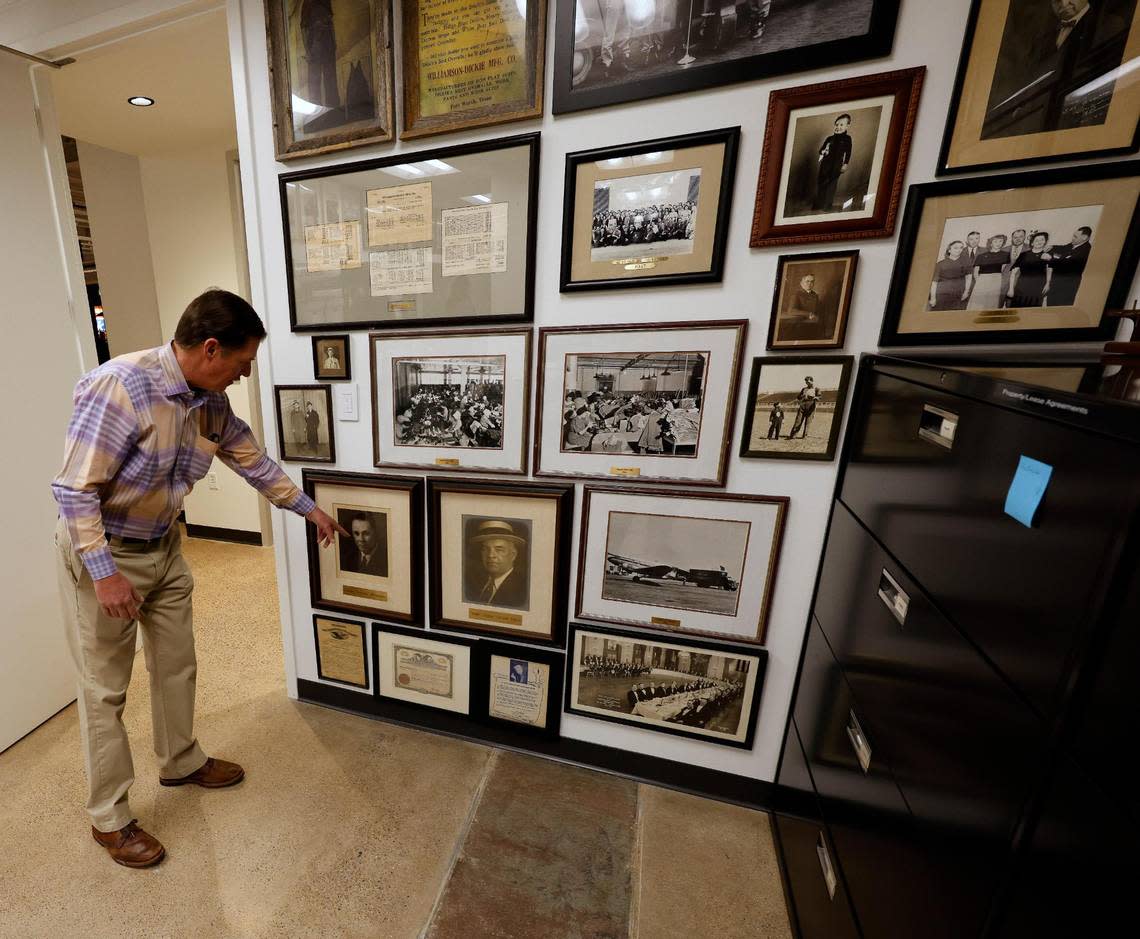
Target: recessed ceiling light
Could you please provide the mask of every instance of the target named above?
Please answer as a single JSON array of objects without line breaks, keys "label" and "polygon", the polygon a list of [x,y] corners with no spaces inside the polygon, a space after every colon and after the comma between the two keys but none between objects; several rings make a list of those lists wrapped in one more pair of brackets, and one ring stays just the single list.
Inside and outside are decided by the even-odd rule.
[{"label": "recessed ceiling light", "polygon": [[139,107],[148,107],[154,105],[154,99],[147,96],[137,95],[136,96],[132,96],[127,99],[129,104]]}]

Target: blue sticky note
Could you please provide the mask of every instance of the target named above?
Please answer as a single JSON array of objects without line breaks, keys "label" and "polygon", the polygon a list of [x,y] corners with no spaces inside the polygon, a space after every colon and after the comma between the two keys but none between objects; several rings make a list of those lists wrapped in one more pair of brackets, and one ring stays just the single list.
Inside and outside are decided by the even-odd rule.
[{"label": "blue sticky note", "polygon": [[1032,527],[1034,516],[1047,489],[1053,470],[1052,466],[1022,455],[1007,494],[1004,507],[1006,513],[1027,527]]}]

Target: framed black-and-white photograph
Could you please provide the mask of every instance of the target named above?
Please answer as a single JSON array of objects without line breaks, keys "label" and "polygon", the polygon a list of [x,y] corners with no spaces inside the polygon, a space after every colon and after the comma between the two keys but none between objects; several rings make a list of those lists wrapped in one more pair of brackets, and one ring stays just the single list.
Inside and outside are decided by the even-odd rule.
[{"label": "framed black-and-white photograph", "polygon": [[561,650],[543,649],[485,640],[480,640],[477,647],[478,658],[475,667],[481,673],[476,684],[480,698],[472,713],[486,722],[550,738],[557,737],[562,707],[565,655]]},{"label": "framed black-and-white photograph", "polygon": [[634,325],[544,328],[540,331],[538,407],[534,465],[536,475],[684,482],[696,485],[724,485],[746,320]]},{"label": "framed black-and-white photograph", "polygon": [[277,161],[393,140],[394,124],[391,0],[322,0],[313,3],[294,0],[266,0],[265,7]]},{"label": "framed black-and-white photograph", "polygon": [[937,170],[940,175],[1063,160],[1083,159],[1135,151],[1140,142],[1140,86],[1130,78],[1140,56],[1140,14],[1136,0],[974,0],[967,21],[966,33]]},{"label": "framed black-and-white photograph", "polygon": [[554,52],[553,112],[557,114],[800,71],[839,65],[889,55],[893,41],[900,0],[749,0],[739,5],[693,0],[645,0],[639,4],[612,0],[557,0]]},{"label": "framed black-and-white photograph", "polygon": [[739,456],[753,458],[772,458],[829,461],[835,457],[854,357],[850,356],[782,356],[754,358],[746,405],[745,420]]},{"label": "framed black-and-white photograph", "polygon": [[571,623],[567,665],[566,710],[571,713],[744,749],[752,747],[761,692],[767,663],[767,650],[753,646],[731,645],[679,637],[657,638],[642,633]]},{"label": "framed black-and-white photograph", "polygon": [[418,626],[423,623],[422,586],[423,479],[416,477],[348,473],[305,469],[302,474],[304,491],[348,532],[348,536],[337,534],[331,547],[320,548],[313,525],[306,528],[312,606],[361,613]]},{"label": "framed black-and-white photograph", "polygon": [[735,494],[694,494],[675,490],[584,487],[575,616],[597,622],[621,623],[762,644],[773,594],[777,566],[789,502],[788,497]]},{"label": "framed black-and-white photograph", "polygon": [[374,465],[525,474],[527,467],[530,415],[531,329],[514,329],[376,333],[370,336],[372,389],[373,451]]},{"label": "framed black-and-white photograph", "polygon": [[274,390],[281,459],[286,461],[316,463],[335,463],[335,436],[333,428],[332,396],[330,386],[321,384],[303,385],[275,385]]},{"label": "framed black-and-white photograph", "polygon": [[428,478],[430,603],[432,625],[474,633],[507,635],[542,644],[559,645],[565,629],[574,487],[567,485]]},{"label": "framed black-and-white photograph", "polygon": [[472,715],[472,641],[463,637],[446,636],[373,623],[374,686],[380,698],[466,715]]},{"label": "framed black-and-white photograph", "polygon": [[367,641],[364,623],[314,613],[313,620],[318,679],[363,689],[369,689],[369,674],[367,652]]},{"label": "framed black-and-white photograph", "polygon": [[925,69],[921,67],[773,91],[770,96],[750,244],[754,247],[885,237],[893,233]]},{"label": "framed black-and-white photograph", "polygon": [[565,291],[721,281],[724,255],[740,127],[567,154],[560,290]]},{"label": "framed black-and-white photograph", "polygon": [[768,350],[842,347],[846,333],[859,251],[841,251],[779,256],[776,278],[776,287],[770,319],[767,346]]},{"label": "framed black-and-white photograph", "polygon": [[351,363],[349,353],[349,334],[325,335],[312,337],[315,377],[318,381],[351,380]]},{"label": "framed black-and-white photograph", "polygon": [[1140,252],[1140,231],[1137,226],[1140,191],[1140,160],[983,177],[945,180],[910,187],[884,315],[880,346],[1031,342],[1103,341],[1112,337],[1117,323],[1104,310],[1123,308]]}]

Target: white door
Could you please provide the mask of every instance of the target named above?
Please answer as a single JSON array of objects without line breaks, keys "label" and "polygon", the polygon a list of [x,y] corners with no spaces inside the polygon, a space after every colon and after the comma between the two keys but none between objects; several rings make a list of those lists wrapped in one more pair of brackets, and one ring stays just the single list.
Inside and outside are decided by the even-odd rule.
[{"label": "white door", "polygon": [[47,83],[32,75],[32,63],[0,50],[0,327],[5,353],[0,373],[0,431],[4,445],[0,466],[0,490],[4,495],[3,532],[0,538],[0,751],[8,747],[76,698],[74,673],[63,637],[56,583],[53,534],[57,513],[48,485],[60,466],[74,383],[95,358],[84,295],[72,302],[72,284],[82,284],[77,245],[64,240],[75,238],[70,202],[59,186],[66,180],[62,150]]}]

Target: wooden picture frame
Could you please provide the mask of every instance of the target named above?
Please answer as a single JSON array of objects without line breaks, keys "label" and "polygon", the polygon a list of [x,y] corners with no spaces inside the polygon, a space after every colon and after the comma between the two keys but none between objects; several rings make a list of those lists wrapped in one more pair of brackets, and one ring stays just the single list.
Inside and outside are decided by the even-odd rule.
[{"label": "wooden picture frame", "polygon": [[318,544],[315,526],[306,526],[306,535],[311,605],[316,608],[361,614],[418,627],[423,625],[423,501],[424,485],[423,478],[310,469],[302,470],[302,487],[306,494],[350,532],[350,538],[355,536],[353,518],[363,515],[367,521],[378,521],[372,516],[384,516],[374,527],[374,532],[383,529],[383,571],[357,559],[362,553],[352,556],[348,540],[337,534],[335,544],[324,549]]},{"label": "wooden picture frame", "polygon": [[[314,367],[314,376],[317,381],[346,381],[351,379],[350,335],[346,333],[335,335],[317,335],[312,337],[312,343]],[[330,365],[328,353],[330,348],[339,353],[336,367]],[[322,347],[326,354],[322,360]]]},{"label": "wooden picture frame", "polygon": [[[459,4],[439,4],[437,12],[428,0],[402,0],[402,139],[411,139],[541,117],[543,108],[547,0],[525,0],[525,12],[517,9],[517,4],[501,4],[492,0],[464,0]],[[436,58],[424,58],[423,40],[426,33],[434,41]],[[472,85],[466,96],[454,93],[454,86]],[[482,34],[478,42],[464,46],[464,40],[474,34]],[[523,53],[516,59],[514,50],[521,39]],[[458,28],[458,20],[468,25],[465,33]],[[495,100],[507,88],[509,95],[502,100]]]},{"label": "wooden picture frame", "polygon": [[[858,250],[780,255],[778,262],[766,347],[770,351],[789,349],[836,349],[844,346],[859,255]],[[810,276],[813,281],[805,294],[805,279]]]},{"label": "wooden picture frame", "polygon": [[[312,463],[335,463],[336,459],[332,390],[330,384],[304,384],[274,385],[274,396],[280,457],[281,461]],[[289,411],[287,435],[284,411],[287,407]],[[324,404],[318,411],[314,399]],[[328,441],[321,443],[322,430]],[[283,395],[288,396],[288,405],[283,400]],[[316,415],[315,423],[310,417],[311,413]],[[305,443],[300,442],[303,433]]]},{"label": "wooden picture frame", "polygon": [[[390,141],[395,139],[392,40],[392,0],[330,0],[327,14],[337,22],[335,31],[318,21],[323,12],[317,11],[312,25],[303,22],[300,4],[294,7],[295,22],[288,21],[286,0],[265,0],[266,25],[276,160],[284,161]],[[300,72],[305,71],[307,87],[302,87]],[[323,56],[325,60],[314,67],[311,61]],[[326,48],[330,34],[334,49]],[[312,101],[314,97],[325,98],[323,103]],[[305,31],[311,37],[306,47]]]},{"label": "wooden picture frame", "polygon": [[[556,739],[559,735],[563,698],[563,682],[565,671],[565,653],[560,649],[538,648],[480,638],[476,647],[473,717],[486,724],[548,739]],[[536,676],[545,680],[545,688],[536,694]],[[522,685],[521,693],[510,693],[514,685]]]},{"label": "wooden picture frame", "polygon": [[473,664],[476,641],[465,637],[393,626],[375,621],[372,625],[373,671],[373,687],[376,697],[382,700],[395,701],[430,710],[442,710],[470,717],[473,710],[475,675]]},{"label": "wooden picture frame", "polygon": [[[369,679],[371,672],[368,663],[367,628],[365,623],[353,620],[346,620],[320,613],[313,613],[314,645],[317,668],[317,675],[320,680],[365,690],[370,690]],[[347,663],[337,661],[335,665],[328,660],[327,652],[332,641],[332,649],[347,654],[354,632],[359,632],[360,665],[363,681],[355,681],[345,677]],[[339,675],[327,673],[329,669],[341,668]],[[322,648],[326,648],[326,654],[322,654]]]},{"label": "wooden picture frame", "polygon": [[[722,279],[740,128],[729,128],[570,153],[566,158],[560,292],[716,282]],[[618,202],[614,201],[614,183],[621,187]]]},{"label": "wooden picture frame", "polygon": [[769,103],[750,242],[751,248],[887,237],[893,233],[925,69],[920,67],[772,91]]}]

